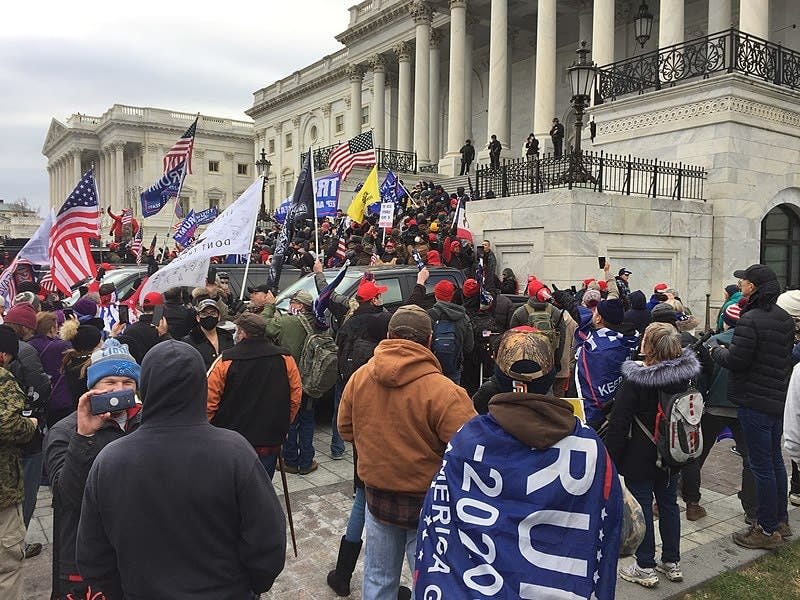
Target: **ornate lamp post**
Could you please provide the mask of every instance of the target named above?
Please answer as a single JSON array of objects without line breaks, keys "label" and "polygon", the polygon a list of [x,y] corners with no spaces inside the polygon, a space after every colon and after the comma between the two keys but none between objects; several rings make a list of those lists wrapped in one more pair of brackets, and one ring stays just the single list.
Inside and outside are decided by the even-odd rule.
[{"label": "ornate lamp post", "polygon": [[575,142],[571,164],[568,174],[569,181],[574,182],[590,179],[583,166],[581,143],[581,136],[584,112],[589,105],[596,75],[596,65],[592,62],[587,62],[587,56],[590,52],[585,41],[581,41],[580,45],[577,51],[578,59],[568,70],[568,74],[572,93],[571,102],[576,114],[576,129]]},{"label": "ornate lamp post", "polygon": [[263,147],[260,154],[260,159],[255,162],[255,165],[257,169],[258,176],[263,176],[261,195],[261,203],[258,218],[258,222],[259,226],[263,231],[269,218],[265,205],[265,192],[268,180],[271,163],[266,157],[265,149]]},{"label": "ornate lamp post", "polygon": [[643,1],[634,19],[634,28],[635,38],[642,48],[650,38],[654,18],[647,5],[646,2]]}]

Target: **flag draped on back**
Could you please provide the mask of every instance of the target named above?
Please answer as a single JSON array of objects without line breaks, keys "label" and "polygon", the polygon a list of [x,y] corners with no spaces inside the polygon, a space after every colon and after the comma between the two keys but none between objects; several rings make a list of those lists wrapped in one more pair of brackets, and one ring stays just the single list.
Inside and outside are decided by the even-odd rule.
[{"label": "flag draped on back", "polygon": [[284,226],[281,230],[276,243],[266,282],[273,290],[277,290],[284,261],[295,232],[295,227],[302,224],[305,219],[315,217],[315,198],[314,185],[311,168],[311,151],[306,157],[295,187],[291,203],[286,214]]},{"label": "flag draped on back", "polygon": [[141,265],[142,261],[143,250],[142,239],[142,228],[140,227],[133,239],[131,246],[131,253],[136,257],[136,261],[137,265]]},{"label": "flag draped on back", "polygon": [[377,164],[370,172],[362,187],[354,197],[350,205],[347,210],[347,214],[354,222],[363,223],[367,207],[375,202],[380,200],[380,196],[378,180]]},{"label": "flag draped on back", "polygon": [[127,209],[123,209],[122,216],[122,225],[124,226],[128,226],[132,225],[132,213],[131,209],[125,208]]},{"label": "flag draped on back", "polygon": [[165,155],[163,161],[163,170],[164,174],[172,170],[185,160],[188,173],[192,174],[191,162],[194,140],[199,117],[197,117],[192,124],[181,137],[176,142]]},{"label": "flag draped on back", "polygon": [[328,165],[331,170],[340,173],[343,181],[346,180],[347,176],[355,166],[368,166],[376,164],[376,156],[374,146],[372,131],[361,134],[342,144],[331,152]]},{"label": "flag draped on back", "polygon": [[85,279],[96,275],[96,268],[88,242],[89,238],[99,238],[98,226],[99,208],[97,192],[93,172],[91,168],[81,179],[56,215],[50,237],[48,252],[50,259],[52,279],[56,287],[65,294],[69,295],[71,286]]},{"label": "flag draped on back", "polygon": [[453,216],[453,229],[456,233],[457,237],[461,239],[466,239],[473,243],[473,238],[466,216],[466,207],[465,200],[462,196],[459,200],[459,202]]}]

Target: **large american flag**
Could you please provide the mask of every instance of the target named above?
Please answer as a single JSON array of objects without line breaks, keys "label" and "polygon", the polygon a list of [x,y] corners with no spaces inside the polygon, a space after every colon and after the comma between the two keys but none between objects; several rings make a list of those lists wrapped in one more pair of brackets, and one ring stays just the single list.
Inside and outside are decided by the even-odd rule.
[{"label": "large american flag", "polygon": [[342,144],[331,152],[328,165],[331,170],[340,173],[342,180],[346,180],[347,176],[355,166],[370,166],[376,164],[376,156],[374,146],[372,130],[361,134]]},{"label": "large american flag", "polygon": [[57,214],[50,236],[48,251],[51,267],[50,271],[53,282],[60,291],[69,296],[71,286],[85,279],[96,275],[96,268],[89,246],[88,238],[99,238],[98,224],[99,206],[96,186],[93,172],[91,168],[80,180]]},{"label": "large american flag", "polygon": [[131,246],[131,253],[136,256],[136,261],[137,265],[141,265],[142,261],[143,247],[143,242],[142,238],[143,234],[141,226],[133,238]]},{"label": "large american flag", "polygon": [[199,116],[165,155],[163,161],[163,170],[164,174],[176,167],[185,158],[187,171],[190,175],[192,172],[191,166],[192,150]]},{"label": "large american flag", "polygon": [[17,267],[22,264],[31,264],[30,262],[23,258],[16,256],[5,270],[0,275],[0,295],[6,300],[6,309],[10,306],[16,294],[16,279],[14,275]]}]

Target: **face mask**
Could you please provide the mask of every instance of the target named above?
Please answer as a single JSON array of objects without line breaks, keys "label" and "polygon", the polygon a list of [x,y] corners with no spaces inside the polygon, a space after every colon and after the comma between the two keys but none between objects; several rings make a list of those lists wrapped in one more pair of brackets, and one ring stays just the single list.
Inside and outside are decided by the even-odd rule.
[{"label": "face mask", "polygon": [[205,316],[200,319],[200,324],[202,328],[209,331],[214,329],[217,325],[219,321],[219,318],[214,316]]}]

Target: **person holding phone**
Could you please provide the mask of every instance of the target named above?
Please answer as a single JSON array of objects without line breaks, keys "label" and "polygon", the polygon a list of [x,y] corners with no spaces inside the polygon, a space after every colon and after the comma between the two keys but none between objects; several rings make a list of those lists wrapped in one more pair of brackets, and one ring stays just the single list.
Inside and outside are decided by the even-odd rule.
[{"label": "person holding phone", "polygon": [[121,321],[115,325],[112,334],[122,343],[127,344],[133,357],[137,362],[141,362],[148,351],[159,342],[170,339],[167,322],[164,316],[164,297],[158,292],[147,293],[141,303],[141,311],[138,322],[131,324],[125,324]]},{"label": "person holding phone", "polygon": [[[137,391],[141,368],[125,345],[112,337],[91,355],[91,362],[87,369],[88,391],[79,398],[77,410],[54,425],[47,433],[44,445],[45,465],[50,476],[54,510],[53,561],[53,596],[60,600],[68,597],[85,598],[90,587],[81,579],[76,563],[76,540],[84,489],[89,471],[97,456],[104,447],[138,428],[141,421],[141,403],[136,400],[133,407],[126,410],[96,414],[92,413],[92,398],[112,391],[120,395]],[[92,597],[103,590],[92,586]]]}]

